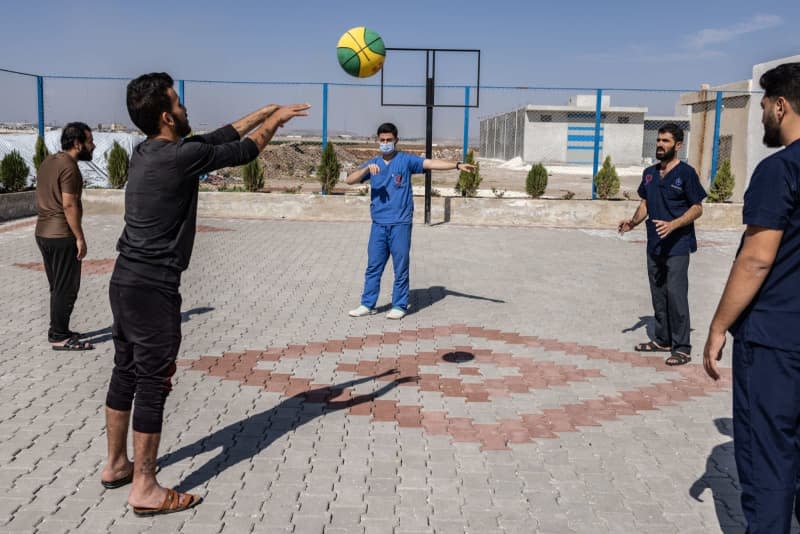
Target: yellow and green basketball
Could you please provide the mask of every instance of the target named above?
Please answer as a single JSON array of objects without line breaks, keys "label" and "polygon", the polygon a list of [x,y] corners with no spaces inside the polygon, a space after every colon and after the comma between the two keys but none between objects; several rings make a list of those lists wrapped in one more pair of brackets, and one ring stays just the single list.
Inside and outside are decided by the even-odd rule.
[{"label": "yellow and green basketball", "polygon": [[365,27],[354,27],[345,32],[340,39],[337,46],[337,52],[338,60],[343,69],[350,75],[363,78],[374,75],[382,68],[385,57],[385,48],[382,38],[375,32]]}]

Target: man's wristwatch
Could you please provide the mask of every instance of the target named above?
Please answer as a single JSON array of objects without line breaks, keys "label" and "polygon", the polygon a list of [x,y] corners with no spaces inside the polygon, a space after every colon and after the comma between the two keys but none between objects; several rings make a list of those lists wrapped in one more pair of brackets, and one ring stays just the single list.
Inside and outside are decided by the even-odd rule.
[{"label": "man's wristwatch", "polygon": [[459,161],[457,163],[456,161],[456,166],[455,168],[456,170],[460,170],[460,165],[464,162]]}]

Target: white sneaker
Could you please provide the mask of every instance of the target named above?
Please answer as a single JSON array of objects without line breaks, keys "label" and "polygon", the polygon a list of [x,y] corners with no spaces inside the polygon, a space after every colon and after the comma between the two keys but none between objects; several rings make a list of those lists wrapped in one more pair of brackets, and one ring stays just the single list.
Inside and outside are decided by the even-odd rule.
[{"label": "white sneaker", "polygon": [[358,308],[349,311],[349,316],[354,317],[361,317],[369,315],[374,315],[377,311],[373,308],[369,308],[361,304]]},{"label": "white sneaker", "polygon": [[404,310],[399,308],[393,308],[386,314],[386,318],[396,320],[402,319],[408,313]]}]

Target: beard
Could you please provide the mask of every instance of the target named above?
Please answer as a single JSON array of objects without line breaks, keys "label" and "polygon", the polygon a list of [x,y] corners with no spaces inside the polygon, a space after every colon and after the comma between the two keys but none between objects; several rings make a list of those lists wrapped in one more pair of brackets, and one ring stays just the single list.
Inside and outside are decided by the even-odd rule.
[{"label": "beard", "polygon": [[173,116],[175,122],[176,132],[178,136],[182,138],[188,136],[191,132],[191,128],[187,117],[182,119],[176,116]]},{"label": "beard", "polygon": [[777,148],[783,146],[780,137],[780,127],[776,119],[769,115],[764,122],[764,131],[763,142],[766,147],[771,148]]},{"label": "beard", "polygon": [[93,156],[92,152],[88,150],[85,146],[83,146],[77,156],[78,161],[92,161],[93,157]]},{"label": "beard", "polygon": [[670,161],[675,158],[676,153],[676,149],[674,147],[668,150],[661,151],[657,149],[656,152],[656,158],[660,161]]}]

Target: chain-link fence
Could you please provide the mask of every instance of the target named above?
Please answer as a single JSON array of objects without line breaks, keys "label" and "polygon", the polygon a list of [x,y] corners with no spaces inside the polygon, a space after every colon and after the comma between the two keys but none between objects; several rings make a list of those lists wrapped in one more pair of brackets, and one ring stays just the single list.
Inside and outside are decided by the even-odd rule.
[{"label": "chain-link fence", "polygon": [[0,93],[2,97],[0,101],[0,127],[5,131],[29,128],[31,124],[36,124],[38,120],[37,113],[37,76],[0,69]]},{"label": "chain-link fence", "polygon": [[[734,199],[741,199],[745,182],[755,164],[756,144],[760,144],[759,94],[749,92],[749,83],[723,89],[671,90],[606,89],[448,85],[436,87],[434,101],[451,105],[480,103],[480,108],[438,108],[434,109],[433,145],[460,148],[457,154],[472,146],[490,169],[493,160],[505,170],[523,171],[534,163],[543,162],[553,172],[591,178],[607,156],[622,175],[640,177],[644,167],[654,163],[658,129],[672,121],[686,132],[678,156],[693,165],[708,186],[722,161],[729,161],[737,183]],[[207,131],[231,121],[267,103],[309,102],[313,107],[310,117],[294,120],[278,135],[305,143],[361,143],[373,141],[377,125],[390,120],[398,126],[401,140],[409,144],[421,144],[426,134],[425,108],[383,106],[380,83],[236,82],[177,80],[176,88],[187,106],[194,131]],[[135,132],[125,106],[126,79],[40,76],[0,70],[0,126],[7,133],[33,127],[40,131],[78,119],[101,131]],[[397,84],[385,90],[388,102],[424,103],[424,86]],[[0,158],[8,148],[0,137]]]}]

